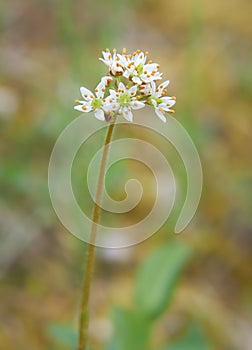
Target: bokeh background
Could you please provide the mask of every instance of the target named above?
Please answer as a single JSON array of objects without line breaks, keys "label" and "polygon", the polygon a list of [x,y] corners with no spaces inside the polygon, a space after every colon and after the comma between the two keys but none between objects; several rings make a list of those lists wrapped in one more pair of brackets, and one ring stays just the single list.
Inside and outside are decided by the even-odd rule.
[{"label": "bokeh background", "polygon": [[[174,219],[169,220],[156,235],[138,246],[118,251],[98,249],[96,270],[93,283],[90,334],[93,349],[130,350],[136,347],[112,340],[117,336],[136,345],[136,334],[127,331],[128,314],[119,310],[134,310],[133,296],[137,283],[137,271],[152,252],[168,244],[184,244],[192,253],[184,264],[169,307],[164,304],[152,330],[150,340],[144,345],[138,345],[137,350],[158,349],[229,349],[251,350],[252,346],[252,275],[251,271],[252,255],[252,179],[251,164],[252,50],[251,1],[247,0],[179,0],[121,0],[79,0],[75,1],[65,0],[14,0],[0,2],[1,49],[0,54],[0,142],[1,160],[0,176],[1,184],[0,217],[1,226],[0,241],[0,348],[12,350],[69,349],[76,327],[86,245],[68,233],[58,220],[52,208],[47,186],[47,171],[51,150],[59,134],[76,116],[73,106],[74,100],[79,97],[79,85],[94,88],[100,76],[106,74],[106,69],[98,60],[102,49],[127,47],[129,51],[139,49],[150,51],[152,60],[161,64],[161,69],[172,82],[168,93],[177,96],[176,117],[187,129],[199,151],[204,173],[203,194],[197,214],[187,229],[179,236],[173,236]],[[124,179],[121,173],[133,171],[140,179],[145,170],[140,166],[128,163],[111,170],[109,188],[120,199]],[[88,196],[83,186],[83,168],[86,163],[75,164],[75,187],[81,201]],[[138,210],[137,216],[141,217],[149,207],[147,190],[144,203]],[[183,169],[175,155],[170,154],[179,175],[183,179]],[[91,144],[89,156],[102,142],[102,134]],[[115,137],[137,133],[132,129],[116,132]],[[147,337],[140,321],[136,333]],[[87,210],[91,210],[91,200],[87,199]],[[149,294],[148,280],[143,292]],[[111,216],[106,219],[112,222],[116,219]],[[165,148],[157,137],[156,143]],[[148,187],[148,176],[143,180]]]}]

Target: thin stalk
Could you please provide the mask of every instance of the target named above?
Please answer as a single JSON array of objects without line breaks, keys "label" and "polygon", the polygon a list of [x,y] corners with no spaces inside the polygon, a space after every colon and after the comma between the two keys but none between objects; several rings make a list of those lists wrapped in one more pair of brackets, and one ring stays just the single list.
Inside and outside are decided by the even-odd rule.
[{"label": "thin stalk", "polygon": [[85,271],[82,292],[82,300],[80,309],[79,328],[78,350],[86,350],[88,341],[88,329],[89,319],[88,310],[90,294],[91,281],[94,268],[95,252],[95,246],[97,231],[97,224],[99,223],[101,211],[100,205],[102,197],[106,164],[109,150],[109,146],[112,136],[115,125],[115,121],[109,124],[106,136],[103,151],[100,167],[97,187],[93,211],[92,223],[90,237],[90,242],[88,246]]}]

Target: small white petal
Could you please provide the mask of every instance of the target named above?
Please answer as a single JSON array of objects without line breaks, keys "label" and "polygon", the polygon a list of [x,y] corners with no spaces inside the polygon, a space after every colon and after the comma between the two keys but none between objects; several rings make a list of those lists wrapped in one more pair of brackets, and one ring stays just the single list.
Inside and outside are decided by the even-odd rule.
[{"label": "small white petal", "polygon": [[83,105],[76,105],[78,106],[74,106],[74,109],[78,111],[84,112],[84,110],[82,108]]},{"label": "small white petal", "polygon": [[119,63],[124,67],[126,67],[128,63],[126,57],[124,55],[118,54],[117,53],[117,57],[119,57]]},{"label": "small white petal", "polygon": [[135,85],[133,86],[128,90],[128,94],[131,96],[135,96],[136,92],[137,92],[137,88],[139,88]]},{"label": "small white petal", "polygon": [[170,81],[168,80],[167,80],[162,83],[161,84],[158,88],[158,89],[162,89],[162,90],[169,85]]},{"label": "small white petal", "polygon": [[168,103],[172,106],[176,104],[176,100],[173,99],[173,98],[166,96],[165,96],[161,98],[162,102],[163,103],[167,103],[168,105]]},{"label": "small white petal", "polygon": [[121,90],[124,94],[126,89],[126,88],[124,84],[121,82],[120,82],[118,86],[118,90]]},{"label": "small white petal", "polygon": [[132,81],[137,84],[141,85],[142,84],[142,80],[138,77],[136,76],[132,78]]},{"label": "small white petal", "polygon": [[85,99],[88,101],[92,99],[93,97],[94,99],[94,96],[92,92],[86,88],[85,87],[81,87],[80,90],[81,94],[84,98]]},{"label": "small white petal", "polygon": [[112,58],[112,56],[110,52],[107,52],[103,51],[102,53],[105,60],[106,61],[110,61]]},{"label": "small white petal", "polygon": [[104,111],[101,109],[96,109],[95,112],[95,117],[99,120],[105,120]]},{"label": "small white petal", "polygon": [[131,103],[130,101],[130,106],[131,108],[136,110],[139,109],[140,109],[145,107],[145,103],[138,101],[132,101]]},{"label": "small white petal", "polygon": [[166,119],[163,113],[157,108],[155,108],[155,112],[160,119],[164,122],[166,122]]},{"label": "small white petal", "polygon": [[153,81],[150,82],[150,83],[152,91],[152,95],[155,96],[156,92],[156,83]]},{"label": "small white petal", "polygon": [[123,75],[125,78],[129,78],[130,75],[130,71],[129,70],[125,70],[123,74]]},{"label": "small white petal", "polygon": [[99,98],[103,98],[105,91],[105,82],[103,81],[101,81],[97,86],[95,89],[96,96]]},{"label": "small white petal", "polygon": [[164,109],[166,110],[172,107],[172,106],[177,102],[173,100],[169,100],[166,104],[166,101],[165,103],[161,103],[160,102],[159,107]]},{"label": "small white petal", "polygon": [[109,103],[111,102],[106,102],[103,104],[103,108],[106,112],[111,111],[115,111],[119,109],[120,105],[119,103],[113,102]]},{"label": "small white petal", "polygon": [[157,80],[161,80],[162,78],[163,73],[156,72],[155,76],[154,74],[154,79]]},{"label": "small white petal", "polygon": [[116,99],[117,98],[116,93],[116,91],[111,89],[109,89],[110,95],[110,97],[109,95],[107,99],[110,98]]},{"label": "small white petal", "polygon": [[98,59],[107,65],[109,65],[108,61],[107,61],[102,58],[100,58]]},{"label": "small white petal", "polygon": [[83,108],[84,105],[76,105],[78,106],[74,106],[74,109],[79,111],[84,112],[86,113],[91,111],[92,109],[93,108],[89,105],[84,106],[86,107],[85,111]]},{"label": "small white petal", "polygon": [[158,106],[157,105],[157,104],[156,100],[152,99],[151,101],[154,107]]},{"label": "small white petal", "polygon": [[133,115],[131,111],[128,107],[124,107],[123,109],[122,107],[122,114],[125,119],[131,122],[133,121]]},{"label": "small white petal", "polygon": [[142,52],[141,52],[137,55],[136,56],[134,60],[135,66],[139,66],[137,65],[142,64],[144,65],[146,61],[146,57],[144,53]]}]

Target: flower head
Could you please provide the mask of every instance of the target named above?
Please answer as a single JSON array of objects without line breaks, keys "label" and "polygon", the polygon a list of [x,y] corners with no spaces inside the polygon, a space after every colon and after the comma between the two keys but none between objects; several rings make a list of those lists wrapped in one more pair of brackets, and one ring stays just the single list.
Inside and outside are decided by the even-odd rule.
[{"label": "flower head", "polygon": [[103,100],[106,89],[106,84],[108,81],[108,77],[104,77],[95,89],[95,93],[94,95],[91,91],[84,87],[81,87],[80,90],[82,96],[84,100],[76,100],[76,103],[78,103],[78,105],[74,107],[74,109],[83,112],[89,112],[94,110],[95,114],[95,117],[100,120],[105,120],[104,111],[108,106],[108,104]]},{"label": "flower head", "polygon": [[141,102],[136,99],[137,88],[136,84],[131,87],[126,86],[121,82],[120,81],[117,91],[113,90],[110,90],[109,102],[115,105],[118,112],[118,114],[122,114],[125,119],[131,122],[133,121],[133,118],[132,109],[140,109],[144,107],[145,107],[145,103]]},{"label": "flower head", "polygon": [[76,100],[77,106],[73,107],[78,111],[85,112],[94,111],[95,117],[100,120],[105,120],[109,122],[113,121],[116,115],[122,115],[127,121],[133,122],[133,117],[132,110],[142,109],[146,105],[151,106],[162,121],[166,122],[165,112],[173,113],[174,112],[171,108],[176,102],[174,97],[166,96],[166,88],[169,84],[168,80],[156,87],[156,82],[162,78],[162,73],[158,72],[160,67],[157,63],[147,62],[148,53],[138,50],[131,54],[127,54],[125,49],[119,54],[115,48],[112,53],[107,49],[102,52],[103,56],[100,60],[108,67],[109,75],[102,77],[100,82],[95,89],[94,93],[84,87],[80,88],[81,94],[84,100]]},{"label": "flower head", "polygon": [[153,81],[151,85],[152,86],[152,90],[151,95],[148,100],[150,105],[154,107],[155,112],[160,119],[164,122],[166,122],[165,113],[166,112],[174,113],[174,110],[170,108],[176,103],[176,98],[174,97],[166,96],[166,92],[165,88],[169,85],[169,80],[167,80],[156,88],[156,85]]},{"label": "flower head", "polygon": [[143,83],[150,83],[150,82],[158,80],[162,78],[162,74],[157,70],[161,67],[159,65],[150,61],[146,64],[147,56],[148,53],[145,53],[137,51],[132,56],[130,61],[126,67],[125,71],[123,74],[126,78],[130,78],[135,83],[140,85]]},{"label": "flower head", "polygon": [[109,68],[110,74],[114,76],[118,75],[122,75],[124,70],[123,63],[120,58],[120,56],[116,54],[116,49],[113,50],[113,53],[111,53],[109,49],[105,49],[107,50],[102,52],[103,56],[104,57],[99,59],[106,64]]}]

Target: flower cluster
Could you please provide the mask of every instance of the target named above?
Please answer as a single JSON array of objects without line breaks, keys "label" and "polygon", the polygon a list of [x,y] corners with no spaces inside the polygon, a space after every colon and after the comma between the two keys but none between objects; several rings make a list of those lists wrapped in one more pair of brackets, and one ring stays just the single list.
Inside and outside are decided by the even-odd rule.
[{"label": "flower cluster", "polygon": [[166,122],[165,112],[174,113],[173,106],[176,102],[175,96],[166,96],[167,91],[166,88],[169,84],[169,79],[157,86],[157,81],[162,79],[162,75],[159,71],[160,65],[151,61],[147,61],[148,53],[138,50],[132,54],[127,54],[124,48],[120,54],[115,48],[112,53],[107,49],[102,52],[103,56],[100,60],[105,63],[109,70],[109,75],[103,77],[95,89],[94,93],[82,86],[80,90],[83,100],[76,100],[77,105],[73,108],[82,112],[88,112],[93,111],[96,118],[100,120],[113,121],[117,115],[122,115],[127,121],[133,122],[133,117],[132,110],[140,109],[148,105],[152,107],[159,118],[164,122]]}]

